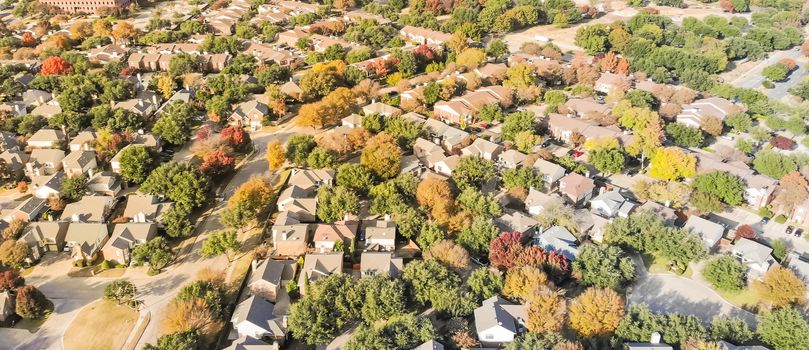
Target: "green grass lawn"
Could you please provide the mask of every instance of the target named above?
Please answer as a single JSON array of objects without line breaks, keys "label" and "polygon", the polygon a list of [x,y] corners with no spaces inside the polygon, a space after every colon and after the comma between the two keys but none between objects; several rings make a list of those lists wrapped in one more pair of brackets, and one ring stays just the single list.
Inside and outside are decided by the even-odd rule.
[{"label": "green grass lawn", "polygon": [[726,300],[732,304],[741,308],[748,309],[755,308],[758,303],[759,299],[756,293],[750,288],[746,288],[742,290],[737,292],[730,292],[713,289],[721,296]]},{"label": "green grass lawn", "polygon": [[690,267],[685,270],[681,275],[669,269],[670,260],[664,257],[652,254],[646,253],[642,253],[641,255],[645,267],[649,273],[670,273],[689,278],[691,278],[693,272]]}]

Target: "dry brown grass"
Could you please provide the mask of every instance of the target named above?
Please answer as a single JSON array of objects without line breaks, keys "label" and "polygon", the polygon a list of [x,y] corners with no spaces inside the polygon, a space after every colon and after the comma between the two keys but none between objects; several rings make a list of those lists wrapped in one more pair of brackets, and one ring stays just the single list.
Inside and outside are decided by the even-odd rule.
[{"label": "dry brown grass", "polygon": [[100,300],[83,308],[65,332],[63,342],[66,350],[92,350],[121,349],[135,325],[139,314],[134,310],[125,306],[119,306],[112,302],[104,300]]}]

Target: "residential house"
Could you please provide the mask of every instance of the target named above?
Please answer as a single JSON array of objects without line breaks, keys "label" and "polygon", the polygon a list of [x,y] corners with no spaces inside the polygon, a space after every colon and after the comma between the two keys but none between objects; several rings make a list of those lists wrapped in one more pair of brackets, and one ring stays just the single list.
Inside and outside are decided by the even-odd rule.
[{"label": "residential house", "polygon": [[64,250],[66,236],[69,223],[52,221],[41,221],[37,222],[32,222],[26,226],[20,239],[28,244],[32,257],[34,261],[38,260],[47,252],[60,252]]},{"label": "residential house", "polygon": [[608,138],[614,138],[618,140],[620,144],[624,145],[631,144],[632,136],[623,132],[620,128],[614,125],[607,127],[600,126],[597,122],[589,119],[575,118],[555,113],[551,113],[547,120],[549,131],[554,138],[566,143],[571,143],[572,137],[575,133],[581,134],[585,139]]},{"label": "residential house", "polygon": [[378,102],[374,102],[370,104],[363,107],[362,108],[363,115],[369,116],[367,115],[377,114],[386,117],[390,117],[396,115],[401,115],[403,111],[398,108],[384,103]]},{"label": "residential house", "polygon": [[176,103],[186,104],[191,103],[195,95],[193,90],[182,88],[176,92],[166,101],[165,101],[155,113],[158,116],[162,114],[167,107]]},{"label": "residential house", "polygon": [[110,164],[111,170],[115,173],[120,174],[121,172],[121,167],[120,160],[125,150],[130,147],[139,147],[139,145],[131,144],[124,146],[117,154],[111,159],[110,160]]},{"label": "residential house", "polygon": [[351,245],[355,244],[355,240],[359,225],[357,221],[339,221],[332,224],[314,224],[313,244],[316,251],[323,253],[333,251],[338,241],[341,241],[342,248],[341,251],[349,253]]},{"label": "residential house", "polygon": [[595,184],[593,180],[584,176],[574,173],[570,173],[559,180],[559,190],[562,195],[566,196],[569,201],[576,205],[582,204],[590,199],[595,188]]},{"label": "residential house", "polygon": [[525,200],[525,206],[528,213],[534,216],[540,215],[545,209],[549,205],[556,203],[561,203],[561,199],[558,195],[554,194],[547,194],[535,189],[531,187],[527,196]]},{"label": "residential house", "polygon": [[498,104],[504,107],[510,106],[513,101],[513,93],[511,89],[503,86],[490,86],[483,87],[459,97],[454,98],[449,101],[440,101],[434,104],[434,116],[442,121],[453,124],[471,123],[480,109],[487,105]]},{"label": "residential house", "polygon": [[240,126],[248,126],[255,131],[263,125],[264,117],[269,114],[269,108],[266,104],[256,100],[252,100],[242,103],[241,102],[228,119],[229,125]]},{"label": "residential house", "polygon": [[90,261],[94,260],[108,238],[108,232],[107,225],[102,223],[89,223],[73,222],[68,227],[65,237],[65,243],[64,250],[71,252],[71,256],[73,260],[81,260]]},{"label": "residential house", "polygon": [[594,242],[601,243],[603,240],[603,236],[606,226],[612,221],[601,216],[589,213],[589,218],[592,225],[589,230],[585,231],[591,238]]},{"label": "residential house", "polygon": [[43,104],[36,107],[28,114],[44,117],[45,119],[49,119],[58,114],[62,113],[62,109],[59,104],[54,101],[51,103]]},{"label": "residential house", "polygon": [[725,341],[717,341],[720,350],[771,350],[765,346],[757,345],[747,345],[737,346]]},{"label": "residential house", "polygon": [[31,177],[36,176],[51,175],[61,171],[63,167],[63,161],[65,158],[65,152],[60,149],[34,149],[31,153],[28,161],[26,164],[26,173]]},{"label": "residential house", "polygon": [[627,199],[616,189],[608,192],[603,193],[590,200],[590,207],[593,212],[606,218],[622,217],[624,218],[628,217],[637,204]]},{"label": "residential house", "polygon": [[435,161],[434,166],[434,170],[438,173],[447,176],[451,176],[454,170],[456,169],[460,162],[461,157],[457,155],[454,155]]},{"label": "residential house", "polygon": [[95,151],[88,150],[84,151],[80,150],[81,151],[74,151],[68,154],[62,161],[62,165],[65,172],[68,176],[78,176],[86,174],[92,175],[91,171],[97,167],[96,155]]},{"label": "residential house", "polygon": [[665,226],[673,226],[678,218],[676,213],[674,209],[667,207],[652,201],[648,201],[640,206],[637,210],[643,210],[650,211],[662,219]]},{"label": "residential house", "polygon": [[4,291],[0,292],[0,324],[7,324],[12,318],[15,314],[15,296],[9,289]]},{"label": "residential house", "polygon": [[32,178],[31,184],[34,191],[34,196],[39,198],[46,199],[52,196],[59,196],[62,186],[61,184],[62,180],[65,176],[64,172],[59,171],[52,175],[34,176]]},{"label": "residential house", "polygon": [[290,80],[279,87],[279,90],[287,96],[298,101],[302,101],[304,92],[300,86],[296,83]]},{"label": "residential house", "polygon": [[499,227],[501,232],[518,232],[525,236],[533,236],[536,232],[539,223],[530,216],[518,211],[509,209],[505,209],[503,215],[494,220],[495,224]]},{"label": "residential house", "polygon": [[231,321],[234,330],[238,333],[240,337],[250,337],[258,339],[268,338],[278,342],[285,340],[287,331],[287,323],[286,316],[275,305],[260,297],[250,296],[235,307]]},{"label": "residential house", "polygon": [[523,161],[527,158],[527,155],[521,152],[514,149],[510,149],[501,153],[497,158],[497,165],[505,169],[513,169],[521,166]]},{"label": "residential house", "polygon": [[22,102],[16,101],[9,102],[0,102],[0,112],[4,113],[10,116],[23,116],[28,114],[26,107]]},{"label": "residential house", "polygon": [[364,116],[354,113],[353,113],[348,116],[342,119],[341,120],[341,126],[347,127],[352,129],[361,127]]},{"label": "residential house", "polygon": [[493,82],[497,82],[503,79],[506,75],[508,68],[505,63],[488,63],[473,70],[473,72],[482,80]]},{"label": "residential house", "polygon": [[542,159],[538,159],[534,162],[533,167],[537,173],[541,175],[542,179],[548,188],[553,188],[557,182],[564,177],[566,172],[565,168],[555,163]]},{"label": "residential house", "polygon": [[590,96],[585,98],[574,98],[570,99],[563,104],[564,107],[576,116],[586,118],[598,115],[609,115],[610,113],[611,105],[599,102]]},{"label": "residential house", "polygon": [[68,144],[69,149],[71,153],[82,150],[87,151],[93,150],[97,138],[97,134],[93,131],[80,131],[76,136],[72,138]]},{"label": "residential house", "polygon": [[436,159],[440,160],[446,157],[442,147],[434,143],[422,138],[417,138],[413,146],[413,152],[423,165],[429,168],[434,168]]},{"label": "residential house", "polygon": [[601,76],[597,80],[594,85],[594,89],[599,92],[606,94],[614,90],[622,92],[626,92],[630,88],[632,84],[632,78],[629,76],[621,74],[617,74],[609,72],[603,72]]},{"label": "residential house", "polygon": [[704,245],[710,250],[716,247],[721,238],[724,237],[725,227],[720,224],[703,218],[696,215],[691,215],[686,222],[683,228],[687,231],[700,237]]},{"label": "residential house", "polygon": [[147,132],[147,133],[142,132],[139,130],[132,141],[130,145],[137,146],[143,146],[147,147],[156,152],[162,152],[162,143],[161,138],[153,134]]},{"label": "residential house", "polygon": [[387,216],[382,220],[367,220],[363,222],[364,238],[364,251],[377,251],[390,252],[395,250],[396,236],[396,223]]},{"label": "residential house", "polygon": [[754,278],[761,278],[776,262],[772,255],[772,248],[752,240],[745,238],[741,238],[733,245],[731,253],[743,262],[749,268],[748,272],[748,276]]},{"label": "residential house", "polygon": [[410,26],[409,25],[403,27],[398,33],[408,41],[419,44],[436,45],[441,45],[447,42],[451,39],[451,35],[449,34],[420,27]]},{"label": "residential house", "polygon": [[426,342],[411,350],[445,350],[444,346],[440,343],[434,340],[430,340]]},{"label": "residential house", "polygon": [[657,332],[653,332],[650,337],[650,341],[646,343],[635,342],[631,343],[625,343],[626,350],[673,350],[673,347],[667,344],[661,343],[661,334]]},{"label": "residential house", "polygon": [[157,233],[157,225],[153,223],[144,223],[123,223],[115,224],[111,237],[103,247],[102,252],[104,259],[115,265],[128,265],[131,261],[131,251],[137,246],[146,243],[155,237]]},{"label": "residential house", "polygon": [[296,65],[301,62],[299,57],[288,50],[265,44],[251,41],[247,43],[242,52],[245,54],[251,55],[259,61],[266,64],[274,62],[275,63],[284,66]]},{"label": "residential house", "polygon": [[310,225],[298,223],[297,224],[281,225],[276,225],[272,226],[272,234],[273,246],[275,249],[276,255],[295,256],[306,254],[309,242]]},{"label": "residential house", "polygon": [[461,150],[462,156],[474,156],[479,157],[485,159],[489,161],[495,161],[500,154],[503,150],[503,147],[500,145],[489,141],[482,138],[478,138],[474,140],[472,144],[466,147]]},{"label": "residential house", "polygon": [[63,143],[67,140],[64,133],[60,130],[48,129],[40,129],[32,135],[28,140],[28,146],[32,148],[57,148],[61,147]]},{"label": "residential house", "polygon": [[[26,106],[31,107],[35,107],[43,105],[55,99],[53,93],[41,90],[35,89],[29,89],[22,93],[22,103]],[[40,114],[34,114],[32,111],[31,115],[42,115]]]},{"label": "residential house", "polygon": [[514,338],[525,330],[525,326],[527,319],[527,308],[525,305],[513,304],[499,296],[495,296],[483,301],[481,306],[475,309],[474,314],[475,330],[482,345],[488,347],[502,347],[506,344],[514,340]]},{"label": "residential house", "polygon": [[306,284],[315,282],[320,279],[335,273],[342,273],[343,265],[343,253],[337,252],[333,252],[331,253],[322,253],[306,254],[301,272],[299,276],[298,284],[302,295],[306,293]]},{"label": "residential house", "polygon": [[331,186],[335,177],[335,170],[319,169],[315,170],[301,169],[293,169],[288,182],[288,186],[297,186],[303,189],[309,193],[315,193],[320,186]]},{"label": "residential house", "polygon": [[395,257],[393,253],[387,252],[363,252],[361,256],[360,271],[362,277],[370,277],[385,273],[394,278],[398,278],[404,266],[403,258],[399,257]]},{"label": "residential house", "polygon": [[[715,154],[702,151],[697,151],[692,153],[697,159],[697,173],[705,173],[719,171],[729,173],[738,176],[744,181],[746,185],[743,196],[745,201],[751,208],[756,210],[769,204],[771,199],[778,184],[778,181],[766,176],[758,174],[745,163],[738,161],[726,161]],[[793,221],[802,222],[809,212],[809,210],[800,211],[800,206],[793,213],[792,217]]]},{"label": "residential house", "polygon": [[292,185],[280,193],[276,204],[280,212],[290,212],[295,213],[297,219],[301,222],[314,222],[316,218],[317,198],[313,197],[308,197],[314,195],[307,192],[300,187]]},{"label": "residential house", "polygon": [[72,203],[66,205],[62,213],[62,221],[79,222],[90,222],[105,223],[109,214],[113,207],[114,198],[109,196],[83,196],[79,201]]},{"label": "residential house", "polygon": [[573,261],[579,253],[577,238],[567,229],[561,226],[553,226],[547,229],[540,228],[538,233],[533,236],[536,245],[547,251],[555,251],[560,253],[566,257],[569,261]]},{"label": "residential house", "polygon": [[0,134],[0,152],[9,151],[15,151],[20,149],[16,139],[16,135],[14,133],[2,131]]},{"label": "residential house", "polygon": [[274,344],[269,344],[261,340],[252,337],[246,336],[242,336],[232,342],[231,345],[222,350],[278,350],[278,346]]},{"label": "residential house", "polygon": [[47,211],[47,200],[33,196],[23,201],[9,212],[3,219],[8,222],[12,222],[13,220],[17,220],[25,222],[35,222],[39,215]]},{"label": "residential house", "polygon": [[425,128],[431,136],[432,143],[433,142],[440,145],[448,152],[455,154],[460,151],[461,145],[465,143],[469,138],[470,134],[460,129],[455,128],[435,119],[430,118],[425,121]]},{"label": "residential house", "polygon": [[[793,251],[789,253],[787,261],[787,267],[794,272],[796,276],[802,279],[805,283],[809,282],[809,256],[803,255]],[[809,292],[807,292],[807,296],[809,296]]]},{"label": "residential house", "polygon": [[22,151],[16,150],[6,150],[0,153],[0,157],[5,163],[7,171],[11,174],[16,178],[22,177],[24,174],[26,169],[26,165],[30,158],[29,154]]},{"label": "residential house", "polygon": [[258,263],[254,263],[252,272],[247,287],[251,294],[265,299],[272,302],[276,302],[280,294],[286,291],[285,286],[289,281],[293,280],[298,266],[296,260],[284,260],[266,259],[262,262]]},{"label": "residential house", "polygon": [[105,64],[114,61],[121,61],[128,51],[128,49],[125,45],[115,44],[108,44],[108,45],[97,47],[89,50],[87,56],[90,61],[98,63]]},{"label": "residential house", "polygon": [[105,171],[96,173],[88,180],[88,189],[91,194],[106,196],[117,196],[122,189],[122,181],[119,175],[112,172]]},{"label": "residential house", "polygon": [[160,107],[160,103],[157,99],[156,95],[152,95],[153,99],[141,98],[136,98],[130,99],[116,103],[113,107],[123,109],[143,118],[147,118],[154,114],[156,110]]},{"label": "residential house", "polygon": [[700,128],[706,117],[714,117],[722,121],[729,115],[742,111],[741,107],[726,99],[719,97],[710,97],[696,100],[691,103],[682,106],[682,111],[676,116],[676,122],[688,126],[696,128]]}]

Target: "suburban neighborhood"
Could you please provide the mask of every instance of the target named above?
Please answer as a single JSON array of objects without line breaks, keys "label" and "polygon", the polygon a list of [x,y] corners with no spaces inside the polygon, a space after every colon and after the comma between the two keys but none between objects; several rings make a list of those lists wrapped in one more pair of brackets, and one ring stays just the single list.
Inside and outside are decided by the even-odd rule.
[{"label": "suburban neighborhood", "polygon": [[809,98],[809,6],[797,0],[625,0],[347,1],[271,0],[15,0],[0,4],[0,350],[222,350],[432,350],[455,349],[557,350],[809,350]]}]

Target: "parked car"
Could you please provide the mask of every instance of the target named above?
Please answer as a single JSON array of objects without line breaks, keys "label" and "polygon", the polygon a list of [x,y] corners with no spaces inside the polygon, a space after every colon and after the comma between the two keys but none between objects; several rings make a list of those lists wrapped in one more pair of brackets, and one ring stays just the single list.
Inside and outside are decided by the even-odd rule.
[{"label": "parked car", "polygon": [[788,234],[788,235],[793,233],[794,229],[794,227],[790,225],[791,226],[787,226],[786,230],[785,228],[785,233]]},{"label": "parked car", "polygon": [[800,229],[795,230],[794,235],[796,237],[800,237],[802,236],[803,230],[799,228]]},{"label": "parked car", "polygon": [[767,217],[763,217],[760,222],[762,225],[767,224],[770,220],[771,219]]}]

